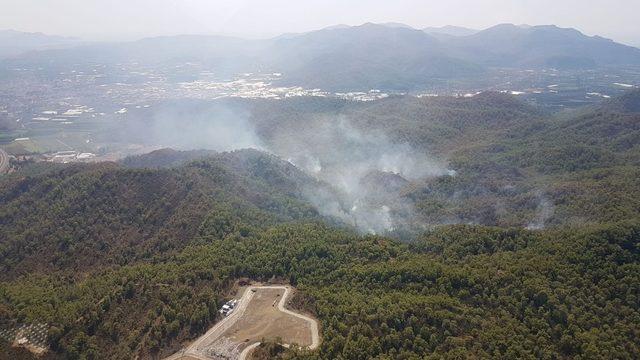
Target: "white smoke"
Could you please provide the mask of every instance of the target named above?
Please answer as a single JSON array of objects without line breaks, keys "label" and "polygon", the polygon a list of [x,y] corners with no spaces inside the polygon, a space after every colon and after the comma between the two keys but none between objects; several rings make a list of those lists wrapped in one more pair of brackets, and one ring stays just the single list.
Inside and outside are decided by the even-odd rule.
[{"label": "white smoke", "polygon": [[545,228],[548,221],[553,215],[555,210],[555,205],[541,192],[537,192],[537,205],[535,219],[530,222],[526,227],[529,230],[541,230]]},{"label": "white smoke", "polygon": [[392,142],[383,132],[357,128],[345,117],[306,118],[291,126],[270,129],[271,135],[264,139],[257,135],[249,113],[241,108],[218,103],[188,103],[166,104],[158,108],[150,121],[143,122],[144,126],[131,127],[124,131],[140,135],[147,144],[184,150],[201,149],[228,151],[246,148],[254,148],[270,152],[284,159],[330,186],[330,188],[311,187],[304,190],[304,195],[323,215],[334,217],[354,226],[364,232],[375,233],[390,232],[406,226],[411,222],[415,212],[411,201],[401,198],[400,189],[405,182],[414,181],[452,173],[443,162],[436,160],[406,144]]},{"label": "white smoke", "polygon": [[215,103],[187,100],[175,100],[157,104],[143,111],[131,111],[127,113],[127,117],[119,121],[116,128],[112,129],[108,136],[113,140],[156,148],[169,147],[178,150],[205,150],[228,151],[246,148],[264,149],[261,142],[249,120],[249,112],[236,107],[232,107],[222,103]]},{"label": "white smoke", "polygon": [[182,150],[203,149],[221,151],[228,151],[246,148],[263,149],[261,142],[248,120],[248,115],[236,109],[232,110],[222,106],[217,106],[210,108],[204,108],[197,112],[184,113],[178,109],[164,110],[156,115],[149,131],[152,141],[167,146]]},{"label": "white smoke", "polygon": [[381,132],[369,130],[365,131],[358,129],[351,125],[346,117],[316,119],[305,123],[293,129],[278,129],[270,140],[268,148],[319,179],[333,186],[335,192],[324,189],[308,189],[305,193],[308,199],[324,215],[335,217],[355,226],[365,232],[378,233],[393,231],[407,224],[414,213],[412,204],[397,193],[384,187],[373,187],[367,183],[368,176],[379,176],[383,186],[386,179],[402,181],[412,181],[451,173],[442,162],[437,161],[405,144],[398,144],[391,141]]}]

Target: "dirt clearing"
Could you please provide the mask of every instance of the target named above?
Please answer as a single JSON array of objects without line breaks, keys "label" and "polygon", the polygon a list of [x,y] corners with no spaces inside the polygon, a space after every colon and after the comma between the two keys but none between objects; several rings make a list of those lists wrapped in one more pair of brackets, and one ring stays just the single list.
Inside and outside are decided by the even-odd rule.
[{"label": "dirt clearing", "polygon": [[215,325],[205,334],[185,349],[166,359],[168,360],[219,359],[243,359],[262,340],[275,341],[279,339],[283,345],[288,346],[293,344],[314,349],[319,345],[318,321],[285,308],[293,290],[287,286],[249,286],[243,292],[234,309],[230,314]]},{"label": "dirt clearing", "polygon": [[310,346],[312,341],[311,334],[311,330],[308,323],[304,320],[280,311],[278,305],[285,293],[284,289],[271,289],[267,288],[263,289],[258,288],[256,291],[243,316],[226,332],[222,335],[231,339],[236,342],[248,342],[252,343],[263,339],[272,341],[279,337],[287,344],[297,344],[303,346]]}]

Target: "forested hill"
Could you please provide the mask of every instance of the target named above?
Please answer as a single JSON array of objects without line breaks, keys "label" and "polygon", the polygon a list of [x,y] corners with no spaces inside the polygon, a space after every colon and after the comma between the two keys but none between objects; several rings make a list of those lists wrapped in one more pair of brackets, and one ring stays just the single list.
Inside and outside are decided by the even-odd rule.
[{"label": "forested hill", "polygon": [[357,128],[366,131],[374,130],[383,133],[395,142],[406,142],[420,150],[438,154],[445,154],[470,142],[475,143],[481,140],[494,141],[504,136],[505,132],[523,125],[546,118],[546,114],[538,108],[525,103],[510,95],[496,92],[484,92],[472,97],[429,97],[397,96],[370,102],[356,102],[327,98],[300,97],[279,101],[265,100],[243,101],[238,105],[249,109],[259,134],[267,143],[273,141],[276,136],[284,132],[288,134],[304,134],[305,130],[319,123],[329,123],[334,124],[340,121],[347,121]]},{"label": "forested hill", "polygon": [[131,168],[147,168],[151,169],[176,167],[184,164],[190,161],[196,160],[217,155],[215,151],[204,150],[184,151],[179,151],[169,148],[165,148],[142,155],[127,157],[118,162],[126,167]]},{"label": "forested hill", "polygon": [[609,112],[628,113],[640,113],[640,89],[636,89],[628,92],[623,95],[606,101],[600,108],[603,111]]},{"label": "forested hill", "polygon": [[[282,359],[457,359],[461,358],[536,359],[604,358],[635,359],[640,353],[640,157],[639,114],[635,112],[633,96],[609,101],[599,108],[555,115],[545,114],[506,95],[491,93],[468,98],[421,99],[401,97],[365,104],[329,99],[294,99],[251,103],[251,121],[267,146],[282,152],[281,158],[255,150],[222,153],[163,150],[115,163],[60,165],[33,164],[0,179],[0,329],[11,329],[21,324],[47,324],[48,357],[64,359],[156,359],[172,353],[219,320],[217,310],[233,291],[237,279],[286,281],[300,289],[292,305],[315,315],[321,323],[322,344],[314,353],[291,349],[270,355]],[[383,191],[409,202],[423,231],[403,242],[385,236],[360,234],[347,226],[336,226],[308,201],[307,186],[327,186],[283,159],[287,149],[310,148],[323,133],[315,124],[334,125],[348,133],[346,144],[355,147],[365,155],[373,143],[394,149],[395,141],[410,143],[406,157],[415,153],[445,155],[455,173],[441,173],[410,181],[389,171],[366,172],[361,184],[375,189],[374,203]],[[13,357],[0,340],[0,354]],[[345,144],[337,140],[331,150]]]},{"label": "forested hill", "polygon": [[518,358],[606,358],[633,359],[640,351],[638,295],[640,280],[638,243],[640,225],[637,221],[575,230],[533,232],[522,230],[461,226],[445,227],[429,233],[410,246],[377,236],[360,237],[320,225],[282,225],[256,233],[233,232],[222,239],[208,234],[173,258],[91,270],[80,280],[71,280],[66,272],[27,275],[18,280],[0,283],[0,311],[3,327],[15,321],[50,324],[49,337],[53,357],[103,359],[155,358],[175,352],[179,342],[203,334],[214,318],[234,279],[245,277],[263,281],[274,277],[288,280],[301,290],[293,305],[315,314],[321,322],[323,341],[318,352],[290,351],[273,357],[285,359],[311,359]]},{"label": "forested hill", "polygon": [[[220,237],[237,230],[235,219],[242,219],[243,231],[249,233],[265,226],[287,221],[318,218],[318,212],[300,200],[302,186],[315,181],[288,164],[269,155],[255,151],[247,150],[210,156],[169,169],[129,168],[112,163],[54,168],[34,176],[13,176],[2,180],[0,190],[0,224],[0,237],[1,279],[14,278],[20,274],[58,270],[83,271],[106,265],[122,265],[141,260],[148,260],[169,252],[179,250],[190,244],[196,235],[203,235],[202,231],[214,232]],[[157,164],[158,154],[152,154],[125,160],[125,164]],[[211,227],[204,231],[201,224],[207,224]],[[166,157],[165,163],[174,159]],[[190,153],[182,155],[187,159]]]},{"label": "forested hill", "polygon": [[[422,154],[426,157],[445,160],[456,176],[445,175],[410,183],[400,191],[402,197],[415,206],[418,222],[423,224],[472,223],[496,226],[562,226],[636,218],[640,213],[640,113],[636,111],[640,92],[632,91],[620,97],[603,102],[600,106],[555,114],[546,113],[507,94],[488,92],[471,97],[395,97],[367,103],[356,103],[334,99],[302,98],[279,101],[255,101],[242,105],[250,108],[252,119],[261,138],[282,156],[291,156],[291,150],[310,152],[322,159],[323,151],[310,151],[310,144],[316,143],[326,127],[344,128],[348,123],[346,134],[359,138],[374,136],[380,149],[388,143],[408,145],[407,154]],[[321,141],[334,141],[332,137]]]}]

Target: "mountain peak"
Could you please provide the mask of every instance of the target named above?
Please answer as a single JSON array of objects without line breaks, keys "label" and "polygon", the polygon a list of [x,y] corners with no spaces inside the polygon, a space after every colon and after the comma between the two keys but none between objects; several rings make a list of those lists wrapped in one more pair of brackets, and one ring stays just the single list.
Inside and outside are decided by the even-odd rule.
[{"label": "mountain peak", "polygon": [[336,25],[328,26],[320,30],[333,30],[346,29],[351,27],[351,26],[344,24],[338,24]]},{"label": "mountain peak", "polygon": [[354,26],[354,28],[397,28],[392,26],[387,26],[383,24],[380,24],[371,22],[367,22],[357,26]]},{"label": "mountain peak", "polygon": [[404,23],[392,22],[388,22],[386,23],[381,23],[380,25],[393,28],[402,28],[415,30],[416,29]]},{"label": "mountain peak", "polygon": [[495,25],[488,28],[482,31],[495,30],[514,30],[523,29],[526,27],[521,27],[512,23],[502,23]]},{"label": "mountain peak", "polygon": [[598,37],[588,36],[573,28],[564,28],[553,25],[522,26],[506,23],[488,28],[468,37],[454,39],[457,47],[462,49],[468,58],[480,58],[483,65],[496,66],[539,68],[574,69],[594,68],[602,66],[640,64],[640,50]]},{"label": "mountain peak", "polygon": [[441,27],[428,27],[421,30],[429,34],[439,35],[458,36],[467,36],[472,35],[478,32],[478,30],[458,26],[450,25],[446,25]]}]

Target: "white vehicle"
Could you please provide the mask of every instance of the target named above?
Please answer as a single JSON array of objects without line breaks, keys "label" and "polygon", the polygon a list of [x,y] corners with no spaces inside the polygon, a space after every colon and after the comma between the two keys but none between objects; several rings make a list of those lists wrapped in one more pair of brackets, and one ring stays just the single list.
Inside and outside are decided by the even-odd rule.
[{"label": "white vehicle", "polygon": [[230,301],[223,305],[220,311],[220,313],[224,315],[224,316],[228,316],[234,309],[235,305],[237,302],[238,301],[232,302]]}]

